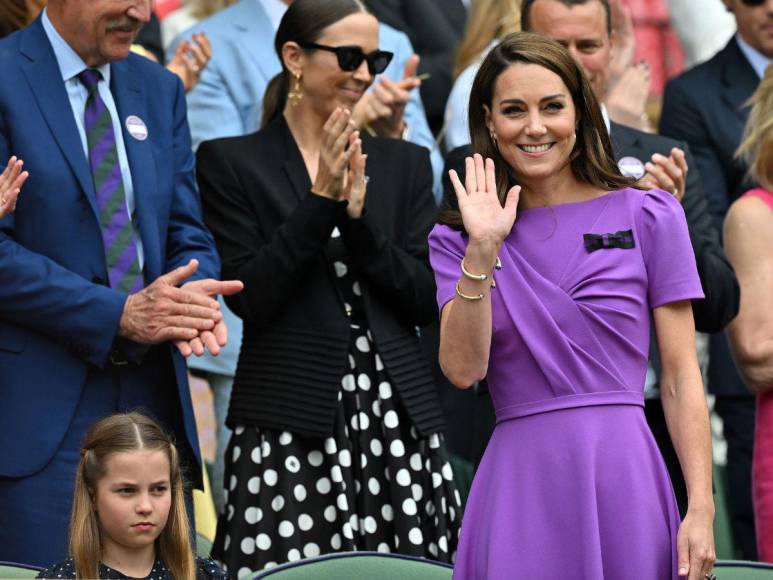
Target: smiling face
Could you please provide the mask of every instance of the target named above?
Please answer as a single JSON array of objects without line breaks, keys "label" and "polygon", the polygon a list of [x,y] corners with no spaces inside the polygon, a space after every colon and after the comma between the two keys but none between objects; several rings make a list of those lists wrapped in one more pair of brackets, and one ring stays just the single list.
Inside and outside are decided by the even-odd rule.
[{"label": "smiling face", "polygon": [[170,464],[167,454],[162,450],[152,451],[139,450],[115,453],[107,457],[104,463],[105,473],[97,482],[94,501],[105,553],[109,553],[153,549],[153,545],[166,525],[171,505]]},{"label": "smiling face", "polygon": [[141,27],[150,20],[153,0],[53,0],[49,2],[48,13],[51,20],[57,30],[89,67],[95,67],[126,58]]},{"label": "smiling face", "polygon": [[579,63],[592,86],[597,99],[603,101],[607,86],[609,66],[611,61],[613,44],[608,32],[607,14],[601,2],[593,0],[577,5],[567,6],[558,0],[535,0],[529,16],[529,30],[556,40],[567,48],[574,59]]},{"label": "smiling face", "polygon": [[547,69],[535,64],[516,63],[511,65],[500,74],[496,81],[491,107],[486,107],[486,127],[495,135],[500,154],[512,169],[519,183],[531,187],[546,179],[571,171],[570,158],[576,139],[576,111],[569,90],[558,75]]},{"label": "smiling face", "polygon": [[[327,118],[337,107],[352,108],[372,83],[374,79],[368,69],[367,62],[363,61],[355,71],[343,71],[339,66],[336,54],[321,50],[309,50],[299,52],[297,60],[290,62],[288,68],[293,72],[297,71],[301,73],[301,82],[304,96],[323,118]],[[364,13],[354,13],[325,28],[315,43],[331,47],[350,46],[359,47],[366,55],[379,48],[378,22],[372,15]]]},{"label": "smiling face", "polygon": [[740,0],[723,0],[725,5],[735,16],[738,32],[747,43],[769,58],[773,58],[773,0],[765,0],[760,6],[747,6]]}]

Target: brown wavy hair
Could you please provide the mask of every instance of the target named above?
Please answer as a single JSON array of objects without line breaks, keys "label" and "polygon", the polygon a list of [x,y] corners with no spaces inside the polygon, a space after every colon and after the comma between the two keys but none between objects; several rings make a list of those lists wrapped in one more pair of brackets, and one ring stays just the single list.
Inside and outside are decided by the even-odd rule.
[{"label": "brown wavy hair", "polygon": [[[503,72],[515,63],[536,64],[558,75],[569,90],[575,107],[577,120],[577,139],[570,157],[570,163],[573,174],[580,181],[609,191],[632,186],[635,180],[622,175],[616,164],[610,138],[597,100],[589,83],[582,70],[563,46],[556,41],[540,35],[524,32],[517,32],[509,35],[486,56],[474,80],[471,91],[469,107],[469,123],[473,151],[494,160],[496,181],[500,201],[503,205],[508,191],[517,181],[512,169],[501,155],[497,147],[491,139],[486,123],[485,106],[492,110],[492,101],[497,80]],[[438,222],[463,231],[463,223],[454,199],[447,199],[444,210],[440,213]]]},{"label": "brown wavy hair", "polygon": [[139,450],[162,451],[168,456],[170,468],[171,506],[166,525],[157,540],[157,555],[168,568],[173,578],[181,580],[195,580],[196,566],[191,543],[189,524],[185,506],[183,477],[177,450],[171,438],[154,420],[138,412],[110,415],[94,424],[86,434],[76,475],[73,507],[70,524],[69,552],[74,561],[77,578],[99,578],[98,567],[102,553],[99,524],[94,505],[94,496],[98,480],[104,475],[106,459],[112,454]]}]

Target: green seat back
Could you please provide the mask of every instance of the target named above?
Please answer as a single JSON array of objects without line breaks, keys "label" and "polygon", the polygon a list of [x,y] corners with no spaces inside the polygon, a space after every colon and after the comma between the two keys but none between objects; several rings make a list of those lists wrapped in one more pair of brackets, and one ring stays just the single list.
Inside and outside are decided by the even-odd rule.
[{"label": "green seat back", "polygon": [[718,580],[773,580],[773,565],[758,562],[736,561],[729,560],[727,561],[717,561],[714,568],[714,573]]},{"label": "green seat back", "polygon": [[0,578],[5,579],[12,579],[35,578],[38,574],[40,570],[21,565],[3,562],[0,562]]},{"label": "green seat back", "polygon": [[409,580],[450,580],[452,576],[452,567],[446,564],[418,558],[394,554],[386,554],[374,552],[351,552],[324,556],[319,558],[286,564],[255,574],[252,578],[275,580]]},{"label": "green seat back", "polygon": [[203,558],[209,558],[212,548],[212,543],[206,537],[201,534],[197,533],[196,536],[196,556]]}]

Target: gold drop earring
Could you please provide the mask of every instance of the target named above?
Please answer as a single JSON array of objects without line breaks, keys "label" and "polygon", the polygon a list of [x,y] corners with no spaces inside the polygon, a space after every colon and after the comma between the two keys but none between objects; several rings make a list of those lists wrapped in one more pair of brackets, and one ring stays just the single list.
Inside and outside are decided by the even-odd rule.
[{"label": "gold drop earring", "polygon": [[294,75],[294,80],[293,85],[287,96],[290,102],[293,107],[297,106],[300,101],[303,97],[300,85],[301,74],[297,71]]}]

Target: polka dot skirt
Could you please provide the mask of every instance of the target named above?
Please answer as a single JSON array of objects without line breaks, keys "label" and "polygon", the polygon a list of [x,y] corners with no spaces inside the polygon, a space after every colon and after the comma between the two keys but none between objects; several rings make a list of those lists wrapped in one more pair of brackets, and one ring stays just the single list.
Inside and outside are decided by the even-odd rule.
[{"label": "polka dot skirt", "polygon": [[363,550],[400,553],[450,562],[454,559],[461,513],[460,502],[441,435],[419,437],[389,380],[361,313],[360,288],[345,263],[339,260],[335,265],[352,330],[347,372],[342,378],[333,436],[323,440],[298,437],[290,432],[240,426],[235,429],[226,455],[226,510],[219,520],[213,555],[223,562],[232,577],[242,577],[279,564],[333,552]]}]

